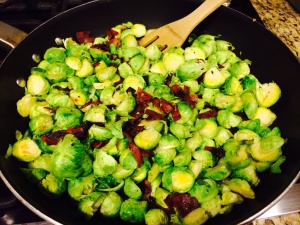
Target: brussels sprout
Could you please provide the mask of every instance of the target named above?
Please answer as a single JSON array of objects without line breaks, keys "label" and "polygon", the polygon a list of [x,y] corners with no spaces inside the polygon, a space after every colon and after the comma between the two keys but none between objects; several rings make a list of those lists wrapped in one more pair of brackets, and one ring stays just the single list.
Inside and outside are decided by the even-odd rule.
[{"label": "brussels sprout", "polygon": [[96,149],[95,152],[95,159],[93,163],[93,169],[95,176],[103,177],[114,173],[117,169],[118,163],[115,158],[102,150]]},{"label": "brussels sprout", "polygon": [[[52,172],[56,177],[61,178],[74,178],[87,173],[88,174],[92,171],[92,162],[91,160],[85,151],[85,146],[76,138],[72,134],[67,134],[56,146],[52,158]],[[88,169],[88,171],[85,170]]]},{"label": "brussels sprout", "polygon": [[133,35],[138,38],[143,37],[141,36],[145,36],[146,32],[146,26],[143,24],[135,23],[137,24],[133,24],[130,29],[131,30]]},{"label": "brussels sprout", "polygon": [[242,101],[243,103],[244,111],[249,119],[253,119],[257,110],[258,106],[258,104],[255,95],[250,91],[245,91],[241,96]]},{"label": "brussels sprout", "polygon": [[145,216],[145,223],[148,225],[167,225],[169,224],[169,220],[168,216],[162,209],[157,208],[148,210]]},{"label": "brussels sprout", "polygon": [[79,125],[82,120],[83,115],[79,109],[66,107],[60,107],[56,112],[55,117],[54,115],[55,123],[55,128],[58,129],[65,129],[77,126],[78,125]]},{"label": "brussels sprout", "polygon": [[241,195],[246,198],[253,199],[255,198],[255,194],[248,182],[245,180],[243,180],[238,178],[234,178],[230,180],[229,179],[228,184],[229,188],[234,192],[235,192]]},{"label": "brussels sprout", "polygon": [[98,70],[97,69],[96,76],[100,82],[103,82],[111,80],[116,74],[117,70],[118,69],[112,66],[107,67],[103,68],[102,68]]},{"label": "brussels sprout", "polygon": [[203,34],[198,37],[193,41],[191,46],[194,47],[194,46],[201,47],[205,52],[205,56],[207,57],[212,54],[216,52],[217,51],[217,47],[215,39],[215,37],[211,35],[207,34]]},{"label": "brussels sprout", "polygon": [[128,88],[132,88],[137,91],[139,89],[137,88],[144,89],[146,87],[146,83],[143,77],[139,75],[135,74],[131,75],[128,75],[124,80],[122,84],[123,89],[125,92]]},{"label": "brussels sprout", "polygon": [[193,158],[201,162],[202,162],[203,166],[203,168],[212,167],[214,166],[216,162],[216,158],[210,151],[204,150],[198,150],[194,152],[193,151],[192,157],[193,155]]},{"label": "brussels sprout", "polygon": [[43,169],[35,168],[31,169],[33,168],[22,168],[20,169],[22,172],[26,177],[29,181],[35,184],[36,184],[46,177],[48,173],[49,172]]},{"label": "brussels sprout", "polygon": [[133,170],[137,168],[137,161],[132,153],[129,149],[126,149],[122,151],[120,155],[119,162],[122,166],[124,169],[129,170]]},{"label": "brussels sprout", "polygon": [[82,68],[82,64],[83,64],[81,60],[78,58],[73,56],[69,56],[65,58],[65,61],[66,65],[67,65],[71,68],[77,71],[81,69]]},{"label": "brussels sprout", "polygon": [[103,202],[107,195],[106,193],[96,192],[92,192],[80,200],[78,207],[79,211],[84,215],[86,219],[90,219],[103,203]]},{"label": "brussels sprout", "polygon": [[61,92],[57,92],[59,93],[49,93],[46,98],[46,100],[52,108],[61,107],[73,107],[74,105],[73,101],[70,99],[69,95],[66,94]]},{"label": "brussels sprout", "polygon": [[197,125],[197,129],[200,135],[205,136],[203,137],[211,138],[215,137],[218,131],[218,127],[217,123],[213,120],[209,119],[199,119]]},{"label": "brussels sprout", "polygon": [[250,147],[249,151],[253,158],[259,161],[275,161],[282,153],[281,147],[285,142],[285,141],[282,137],[278,136],[268,136],[263,138],[258,142],[254,143],[250,146]]},{"label": "brussels sprout", "polygon": [[176,137],[180,139],[183,139],[191,137],[191,135],[188,127],[185,126],[185,125],[174,122],[171,122],[170,127],[169,127],[172,134]]},{"label": "brussels sprout", "polygon": [[[119,58],[124,58],[125,61],[128,61],[133,57],[141,53],[140,49],[137,47],[127,47],[129,48],[118,49],[118,54]],[[130,68],[132,69],[131,66]]]},{"label": "brussels sprout", "polygon": [[107,140],[113,138],[113,136],[112,132],[108,129],[104,127],[99,126],[95,124],[93,124],[90,128],[88,132],[90,137],[91,138],[96,140],[101,141]]},{"label": "brussels sprout", "polygon": [[181,65],[185,62],[184,56],[181,54],[180,54],[173,52],[172,52],[169,51],[164,54],[162,59],[165,67],[169,74],[170,73],[175,73],[180,66]]},{"label": "brussels sprout", "polygon": [[200,59],[205,60],[205,53],[203,49],[199,47],[195,47],[197,46],[193,47],[188,47],[184,49],[184,56],[186,61],[190,60],[191,59]]},{"label": "brussels sprout", "polygon": [[234,135],[234,139],[240,142],[243,142],[247,144],[247,143],[250,144],[254,143],[259,142],[260,138],[259,135],[258,135],[254,132],[250,130],[241,130],[237,131]]},{"label": "brussels sprout", "polygon": [[[222,206],[232,204],[238,204],[242,203],[244,199],[243,200],[242,196],[236,193],[232,192],[228,186],[226,185],[222,185],[222,193],[221,198],[221,204]],[[223,190],[224,189],[223,187],[226,186],[225,190]]]},{"label": "brussels sprout", "polygon": [[32,133],[36,135],[42,135],[47,133],[51,131],[54,127],[54,122],[51,116],[46,114],[42,114],[33,118],[29,121],[29,128]]},{"label": "brussels sprout", "polygon": [[141,69],[144,64],[146,60],[146,59],[143,55],[139,54],[134,56],[129,60],[129,65],[130,65],[134,73],[138,73],[140,69]]},{"label": "brussels sprout", "polygon": [[134,169],[127,170],[129,169],[124,169],[121,164],[118,164],[117,169],[112,175],[115,179],[120,180],[125,179],[134,173]]},{"label": "brussels sprout", "polygon": [[241,144],[233,139],[229,139],[223,146],[223,147],[225,151],[225,160],[229,166],[233,169],[244,168],[251,164],[252,160],[249,156],[250,156],[248,152],[247,151],[248,146],[246,145],[239,145]]},{"label": "brussels sprout", "polygon": [[188,166],[188,165],[190,162],[192,157],[192,153],[188,150],[183,150],[185,151],[182,151],[175,156],[173,160],[174,164],[174,166],[181,167]]},{"label": "brussels sprout", "polygon": [[126,62],[121,63],[118,67],[118,70],[119,74],[122,78],[126,78],[128,76],[133,74],[133,71],[129,64]]},{"label": "brussels sprout", "polygon": [[132,112],[134,109],[136,105],[136,103],[135,99],[130,92],[129,92],[122,101],[116,108],[115,111],[118,115],[123,116],[128,116],[130,112]]},{"label": "brussels sprout", "polygon": [[67,188],[67,184],[65,180],[62,178],[57,177],[50,173],[46,177],[40,181],[39,186],[43,193],[51,197],[55,198],[59,197],[65,192]]},{"label": "brussels sprout", "polygon": [[166,69],[162,60],[158,60],[158,61],[152,64],[150,68],[150,72],[153,73],[158,73],[163,75],[164,76],[168,75],[167,74],[167,69]]},{"label": "brussels sprout", "polygon": [[[153,97],[162,98],[169,102],[173,100],[174,98],[174,94],[171,90],[167,85],[159,85],[155,86],[147,86],[149,87],[145,88],[145,91],[152,95]],[[153,91],[149,91],[149,88],[153,88]]]},{"label": "brussels sprout", "polygon": [[258,107],[254,116],[253,119],[259,119],[260,121],[261,126],[265,126],[267,127],[273,124],[274,120],[277,118],[276,114],[271,111],[270,109],[263,107]]},{"label": "brussels sprout", "polygon": [[154,150],[154,160],[161,166],[165,166],[170,164],[173,160],[177,153],[175,148],[162,149],[158,148]]},{"label": "brussels sprout", "polygon": [[19,101],[18,99],[17,106],[17,110],[19,114],[23,117],[28,117],[30,113],[32,107],[36,104],[37,100],[36,97],[31,96],[30,94],[25,94]]},{"label": "brussels sprout", "polygon": [[71,90],[70,93],[70,98],[74,103],[75,105],[79,106],[83,106],[89,99],[88,100],[88,95],[86,91],[82,89],[78,89],[76,90]]},{"label": "brussels sprout", "polygon": [[209,218],[209,216],[207,212],[202,208],[198,208],[193,210],[183,218],[183,221],[185,225],[200,225],[205,223]]},{"label": "brussels sprout", "polygon": [[[233,96],[229,95],[219,94],[215,99],[215,106],[220,109],[230,109],[231,110],[235,105],[237,101],[237,96]],[[242,101],[240,105],[240,110],[242,110]],[[237,108],[236,110],[238,110]]]},{"label": "brussels sprout", "polygon": [[205,72],[203,80],[204,85],[209,88],[217,88],[221,86],[225,83],[226,77],[215,67],[213,67],[211,68]]},{"label": "brussels sprout", "polygon": [[231,173],[231,169],[227,164],[227,163],[220,160],[217,165],[209,169],[204,173],[203,177],[206,178],[216,180],[216,181],[223,180],[228,177]]},{"label": "brussels sprout", "polygon": [[258,84],[259,86],[259,83],[257,79],[254,75],[250,74],[248,75],[246,75],[243,79],[242,83],[244,91],[245,90],[247,90],[255,92],[257,87]]},{"label": "brussels sprout", "polygon": [[138,45],[138,44],[137,40],[133,34],[129,34],[125,36],[121,41],[121,48],[137,47]]},{"label": "brussels sprout", "polygon": [[225,93],[229,95],[235,95],[241,93],[243,91],[243,87],[241,83],[240,82],[237,77],[233,76],[230,76],[230,77],[226,79],[224,86],[225,90]]},{"label": "brussels sprout", "polygon": [[231,67],[227,70],[231,73],[230,74],[238,78],[239,79],[241,79],[250,74],[250,69],[249,64],[251,64],[251,62],[247,60],[243,60],[245,61],[239,61],[230,66]]},{"label": "brussels sprout", "polygon": [[116,217],[118,214],[121,207],[123,201],[120,195],[115,192],[108,192],[108,195],[105,197],[103,202],[100,207],[100,213],[105,216],[110,217]]},{"label": "brussels sprout", "polygon": [[281,164],[285,162],[286,158],[286,156],[282,155],[275,161],[276,162],[272,164],[270,168],[270,172],[273,173],[278,174],[276,173],[281,173],[281,167],[280,169]]},{"label": "brussels sprout", "polygon": [[235,170],[232,173],[232,178],[239,178],[245,180],[251,184],[251,185],[256,186],[259,184],[260,180],[257,175],[255,166],[254,165],[250,165],[246,167],[241,169]]},{"label": "brussels sprout", "polygon": [[36,159],[41,155],[41,151],[37,144],[31,139],[29,138],[23,138],[25,139],[18,140],[13,146],[12,151],[12,155],[18,159],[18,160],[28,162],[34,161]]},{"label": "brussels sprout", "polygon": [[233,137],[233,135],[230,130],[227,129],[223,127],[219,126],[218,129],[216,136],[214,136],[214,139],[217,145],[219,146],[223,146],[223,145],[229,138]]},{"label": "brussels sprout", "polygon": [[39,157],[32,161],[28,163],[28,168],[35,169],[42,169],[46,171],[51,172],[52,170],[52,155],[47,153],[43,154],[42,153]]},{"label": "brussels sprout", "polygon": [[203,165],[201,161],[192,159],[190,162],[190,163],[188,167],[189,170],[193,173],[195,178],[196,178],[200,175],[201,171],[202,173]]},{"label": "brussels sprout", "polygon": [[167,189],[167,190],[176,192],[180,193],[184,193],[189,191],[193,186],[195,181],[194,174],[189,170],[183,167],[168,167],[163,174],[162,180],[162,184],[163,188]]},{"label": "brussels sprout", "polygon": [[86,84],[85,84],[84,80],[86,79],[80,77],[74,76],[70,77],[68,77],[67,80],[71,85],[71,88],[75,90],[80,89],[84,89]]},{"label": "brussels sprout", "polygon": [[215,217],[221,210],[221,199],[219,195],[218,195],[213,198],[209,200],[202,203],[201,206],[204,210],[206,210],[208,214],[212,217]]},{"label": "brussels sprout", "polygon": [[50,88],[50,85],[48,81],[43,77],[39,75],[31,75],[28,77],[27,84],[27,89],[28,93],[34,96],[37,95],[42,95],[47,94]]},{"label": "brussels sprout", "polygon": [[253,120],[249,120],[243,121],[239,124],[237,128],[240,130],[245,129],[251,130],[255,132],[258,130],[259,130],[260,126],[260,121],[259,119],[255,119]]},{"label": "brussels sprout", "polygon": [[202,180],[198,179],[199,180],[196,180],[194,185],[189,192],[189,194],[197,199],[199,203],[202,203],[211,199],[218,195],[218,191],[219,193],[218,188],[216,182],[212,180],[206,179]]},{"label": "brussels sprout", "polygon": [[143,181],[147,176],[148,172],[149,171],[151,166],[151,162],[150,162],[149,158],[145,157],[143,159],[143,164],[137,168],[136,168],[134,172],[131,176],[131,178],[135,183],[139,183]]},{"label": "brussels sprout", "polygon": [[222,126],[225,128],[229,129],[238,126],[241,121],[242,123],[242,118],[239,116],[234,114],[230,111],[226,109],[227,110],[219,110],[217,117],[217,122]]},{"label": "brussels sprout", "polygon": [[190,59],[180,65],[176,71],[176,74],[177,76],[181,81],[192,80],[198,79],[200,76],[206,72],[207,68],[206,62],[204,60],[194,59]]},{"label": "brussels sprout", "polygon": [[215,100],[216,98],[220,93],[220,89],[216,89],[204,88],[203,91],[202,99],[206,102],[210,104],[212,106],[216,105],[215,104]]},{"label": "brussels sprout", "polygon": [[159,47],[155,44],[154,43],[147,46],[145,54],[145,56],[151,60],[152,61],[156,61],[160,59],[162,55],[162,53],[159,49]]},{"label": "brussels sprout", "polygon": [[189,149],[190,151],[194,151],[199,147],[202,142],[202,137],[199,132],[195,131],[192,135],[193,136],[187,139],[185,144],[185,148]]},{"label": "brussels sprout", "polygon": [[130,198],[135,199],[140,199],[142,195],[142,191],[141,190],[135,182],[130,178],[126,178],[125,181],[124,189],[124,193]]},{"label": "brussels sprout", "polygon": [[69,196],[76,201],[79,201],[86,196],[92,192],[94,188],[94,176],[95,175],[91,174],[90,175],[83,177],[74,178],[69,180],[68,183],[67,189],[68,193]]},{"label": "brussels sprout", "polygon": [[161,134],[154,129],[146,129],[137,134],[134,138],[134,142],[139,148],[147,150],[153,149],[158,143],[161,137]]},{"label": "brussels sprout", "polygon": [[44,59],[51,63],[56,62],[64,62],[66,57],[65,49],[61,48],[53,47],[49,48],[48,48],[44,54]]},{"label": "brussels sprout", "polygon": [[192,109],[188,103],[183,101],[179,101],[178,103],[177,101],[177,108],[181,116],[181,118],[175,122],[178,123],[183,124],[188,122],[190,119],[193,113]]},{"label": "brussels sprout", "polygon": [[[94,68],[91,62],[87,59],[83,59],[82,61],[82,65],[79,70],[76,70],[75,75],[82,78],[87,77],[93,74],[94,72]],[[97,74],[98,80],[100,75],[97,72],[96,76]]]},{"label": "brussels sprout", "polygon": [[165,78],[162,74],[156,73],[151,73],[148,75],[148,79],[149,85],[157,86],[159,85],[163,85],[165,82]]},{"label": "brussels sprout", "polygon": [[55,83],[65,81],[69,76],[73,76],[74,74],[74,70],[67,66],[65,63],[55,62],[56,63],[51,63],[47,68],[46,78],[52,83]]},{"label": "brussels sprout", "polygon": [[97,123],[102,123],[106,122],[105,115],[105,108],[103,106],[99,105],[94,107],[93,107],[84,114],[83,121],[87,121]]},{"label": "brussels sprout", "polygon": [[145,216],[147,209],[147,205],[148,207],[147,201],[140,201],[133,199],[129,198],[122,203],[120,211],[120,216],[122,220],[133,223],[140,223],[144,221]]},{"label": "brussels sprout", "polygon": [[168,208],[167,203],[166,205],[165,200],[170,193],[170,192],[164,189],[165,188],[157,187],[155,191],[155,197],[154,195],[157,204],[163,208],[166,209]]}]

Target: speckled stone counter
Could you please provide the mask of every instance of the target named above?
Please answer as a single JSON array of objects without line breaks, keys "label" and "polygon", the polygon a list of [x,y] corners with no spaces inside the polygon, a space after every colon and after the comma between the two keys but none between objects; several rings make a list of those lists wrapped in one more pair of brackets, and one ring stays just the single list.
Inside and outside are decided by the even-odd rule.
[{"label": "speckled stone counter", "polygon": [[284,215],[276,217],[272,217],[267,219],[262,219],[256,220],[252,222],[247,224],[248,225],[299,225],[300,223],[300,213],[292,213],[290,214]]},{"label": "speckled stone counter", "polygon": [[250,0],[253,6],[257,12],[267,29],[268,29],[280,38],[289,48],[295,55],[300,62],[300,14],[285,0]]}]

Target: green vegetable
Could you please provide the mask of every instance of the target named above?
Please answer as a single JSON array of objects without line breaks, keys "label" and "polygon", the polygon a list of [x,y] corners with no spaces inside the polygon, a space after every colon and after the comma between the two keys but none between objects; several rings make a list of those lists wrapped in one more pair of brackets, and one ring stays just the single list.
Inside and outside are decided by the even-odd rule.
[{"label": "green vegetable", "polygon": [[[254,199],[256,188],[263,184],[261,173],[269,171],[275,175],[285,170],[281,165],[285,162],[284,147],[286,140],[276,124],[276,111],[270,108],[281,98],[281,88],[273,81],[262,83],[250,72],[251,61],[239,58],[240,54],[235,54],[233,45],[219,36],[204,34],[199,36],[191,35],[189,39],[190,47],[173,46],[164,54],[158,45],[152,44],[146,47],[139,46],[139,39],[151,31],[143,24],[128,22],[113,26],[106,36],[92,38],[93,42],[79,43],[71,38],[64,39],[62,47],[51,47],[45,51],[43,60],[29,70],[23,95],[17,103],[17,110],[21,117],[28,117],[28,129],[24,134],[16,130],[16,141],[8,146],[6,158],[12,156],[23,162],[21,170],[23,175],[36,185],[42,192],[51,197],[59,197],[65,193],[83,216],[92,220],[94,216],[119,217],[126,222],[151,224],[203,224],[210,218],[231,212],[236,204],[242,203],[245,198]],[[174,195],[191,197],[197,206],[182,216],[177,208],[190,208],[179,201],[174,212],[170,212],[169,198]]]}]

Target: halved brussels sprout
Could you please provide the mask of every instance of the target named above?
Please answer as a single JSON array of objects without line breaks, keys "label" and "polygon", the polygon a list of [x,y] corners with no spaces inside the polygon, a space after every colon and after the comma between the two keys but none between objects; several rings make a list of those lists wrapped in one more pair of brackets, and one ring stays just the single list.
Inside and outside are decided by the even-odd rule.
[{"label": "halved brussels sprout", "polygon": [[12,154],[15,157],[19,160],[23,161],[28,162],[34,161],[36,159],[41,155],[41,151],[37,144],[31,139],[29,138],[25,138],[18,141],[13,145]]}]

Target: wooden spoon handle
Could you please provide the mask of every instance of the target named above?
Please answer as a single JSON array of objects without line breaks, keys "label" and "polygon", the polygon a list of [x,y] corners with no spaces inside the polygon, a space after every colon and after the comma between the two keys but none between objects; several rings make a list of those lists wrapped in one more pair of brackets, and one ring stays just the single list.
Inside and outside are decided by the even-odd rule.
[{"label": "wooden spoon handle", "polygon": [[180,19],[169,24],[170,27],[174,26],[174,27],[177,31],[181,29],[181,32],[177,32],[180,34],[185,34],[188,36],[197,25],[218,8],[228,0],[205,0],[202,4],[191,13],[188,15]]}]

